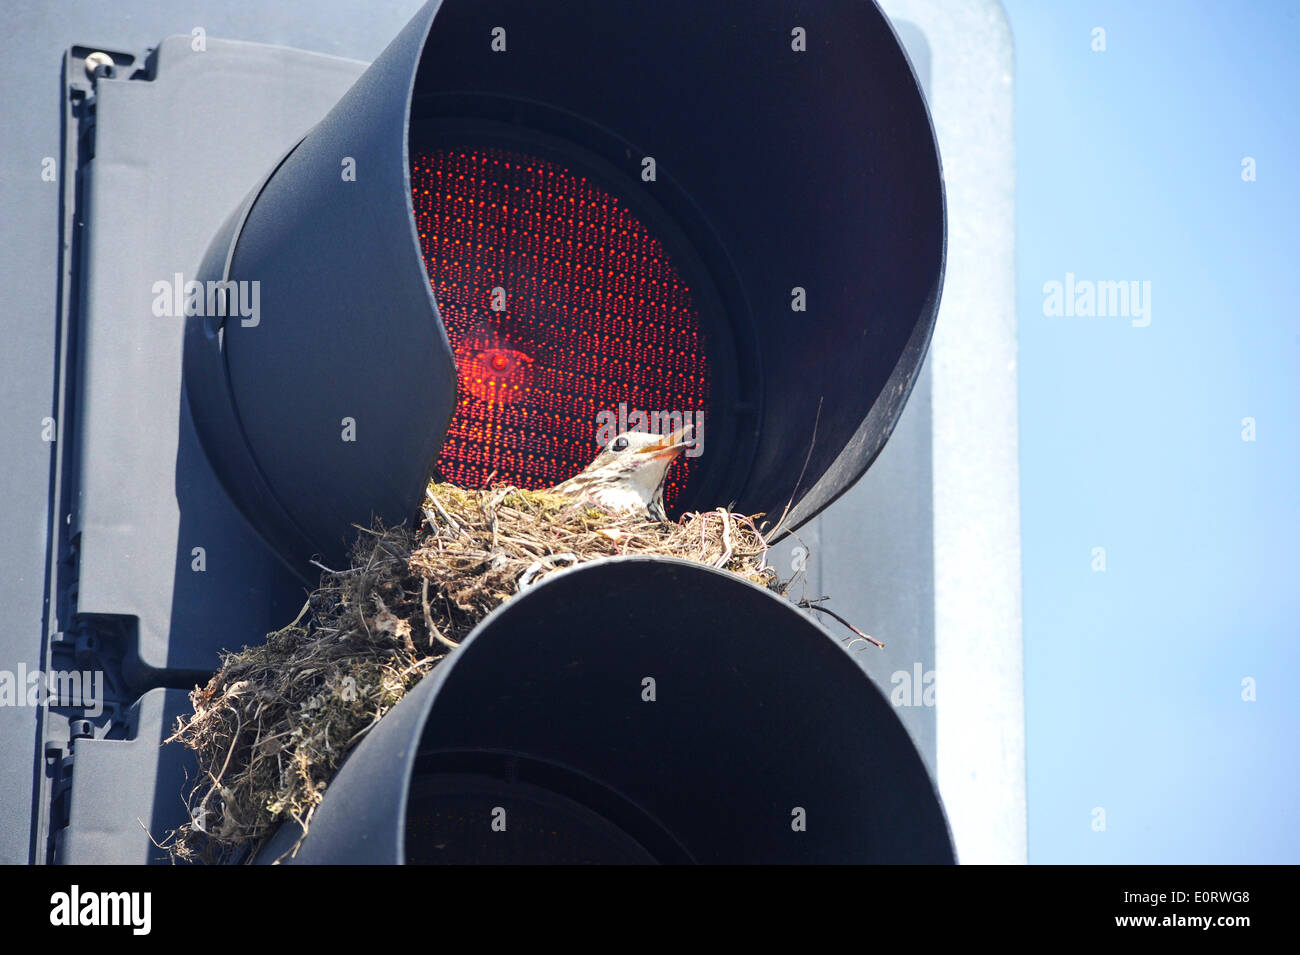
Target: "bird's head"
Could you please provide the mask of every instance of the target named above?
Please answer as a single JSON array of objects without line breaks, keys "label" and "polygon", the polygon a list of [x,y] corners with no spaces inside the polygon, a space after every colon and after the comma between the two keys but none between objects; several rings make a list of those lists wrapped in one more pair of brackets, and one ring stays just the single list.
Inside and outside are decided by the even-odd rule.
[{"label": "bird's head", "polygon": [[686,448],[693,435],[692,425],[685,426],[664,436],[635,431],[619,434],[609,441],[580,477],[598,480],[604,483],[618,484],[638,492],[644,502],[650,503],[661,494],[669,468]]}]

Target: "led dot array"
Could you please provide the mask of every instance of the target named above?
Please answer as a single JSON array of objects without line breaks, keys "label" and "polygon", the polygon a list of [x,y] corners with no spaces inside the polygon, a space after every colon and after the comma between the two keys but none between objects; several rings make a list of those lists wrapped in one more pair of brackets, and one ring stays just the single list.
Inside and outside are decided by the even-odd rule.
[{"label": "led dot array", "polygon": [[[697,310],[688,287],[659,242],[617,197],[554,162],[497,148],[436,150],[413,157],[412,193],[417,227],[431,284],[458,364],[459,399],[437,467],[444,478],[466,487],[484,486],[491,480],[531,488],[552,486],[585,468],[595,456],[599,412],[617,412],[621,401],[631,410],[708,414],[709,365]],[[673,467],[664,495],[671,508],[696,461],[683,456]]]}]

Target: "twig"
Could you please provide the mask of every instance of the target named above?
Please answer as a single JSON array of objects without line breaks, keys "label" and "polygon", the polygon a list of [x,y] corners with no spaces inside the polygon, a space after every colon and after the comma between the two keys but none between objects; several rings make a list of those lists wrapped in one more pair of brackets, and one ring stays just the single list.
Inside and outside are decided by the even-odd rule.
[{"label": "twig", "polygon": [[532,563],[520,576],[517,582],[517,591],[521,593],[533,584],[535,579],[543,570],[554,569],[556,562],[563,561],[568,564],[576,564],[580,561],[574,553],[562,553],[548,556]]},{"label": "twig", "polygon": [[810,445],[800,473],[790,497],[778,521],[766,539],[769,540],[778,534],[785,519],[791,508],[807,469],[815,443],[824,396],[819,398],[818,407],[814,422]]},{"label": "twig", "polygon": [[447,524],[449,528],[459,534],[464,532],[462,525],[450,515],[439,501],[431,495],[426,498],[433,506]]},{"label": "twig", "polygon": [[421,598],[424,615],[431,637],[451,649],[459,648],[459,643],[452,641],[443,635],[433,621],[428,595],[428,578],[423,578]]},{"label": "twig", "polygon": [[717,512],[721,515],[723,523],[722,540],[724,551],[722,555],[718,560],[714,562],[714,566],[721,568],[725,568],[733,553],[733,547],[731,537],[731,523],[729,512],[724,508],[718,508]]},{"label": "twig", "polygon": [[835,612],[806,600],[801,602],[797,606],[827,614],[851,630],[860,637],[879,648],[884,648],[884,643],[872,637],[850,623],[846,619]]}]

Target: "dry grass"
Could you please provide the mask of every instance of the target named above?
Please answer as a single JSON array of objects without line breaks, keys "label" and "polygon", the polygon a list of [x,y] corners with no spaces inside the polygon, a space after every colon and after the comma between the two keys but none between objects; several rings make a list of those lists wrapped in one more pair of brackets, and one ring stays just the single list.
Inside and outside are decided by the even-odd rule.
[{"label": "dry grass", "polygon": [[190,694],[195,713],[181,720],[170,740],[195,750],[201,772],[187,800],[192,822],[170,833],[164,843],[177,861],[234,861],[253,853],[280,822],[293,818],[306,830],[332,776],[350,749],[494,608],[547,576],[568,566],[617,555],[644,554],[671,555],[726,569],[763,586],[780,590],[776,573],[764,563],[768,544],[753,519],[722,510],[685,515],[677,524],[614,516],[594,504],[577,505],[548,493],[505,487],[476,491],[431,484],[420,528],[374,528],[359,535],[349,569],[326,572],[296,619],[261,645],[225,654],[214,677]]}]

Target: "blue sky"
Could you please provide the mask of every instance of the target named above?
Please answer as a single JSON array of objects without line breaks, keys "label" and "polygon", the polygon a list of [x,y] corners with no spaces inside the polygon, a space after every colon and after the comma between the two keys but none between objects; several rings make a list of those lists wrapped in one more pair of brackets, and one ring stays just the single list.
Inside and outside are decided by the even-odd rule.
[{"label": "blue sky", "polygon": [[[1137,1],[1083,3],[1004,0],[1015,40],[1021,453],[1030,862],[1300,862],[1300,693],[1300,623],[1300,426],[1300,329],[1293,310],[1300,293],[1300,188],[1297,184],[1300,4]],[[1079,279],[1151,281],[1151,323],[1142,328],[1121,317],[1045,317],[1043,285],[1069,272]],[[1093,28],[1106,29],[1106,52],[1091,50]],[[1242,441],[1242,418],[1255,418],[1256,441]],[[1257,181],[1242,181],[1243,157],[1255,159]],[[1257,701],[1242,701],[1242,679],[1255,679]],[[1093,571],[1093,547],[1105,547],[1106,571]],[[1105,808],[1105,832],[1092,829],[1095,807]]]}]

